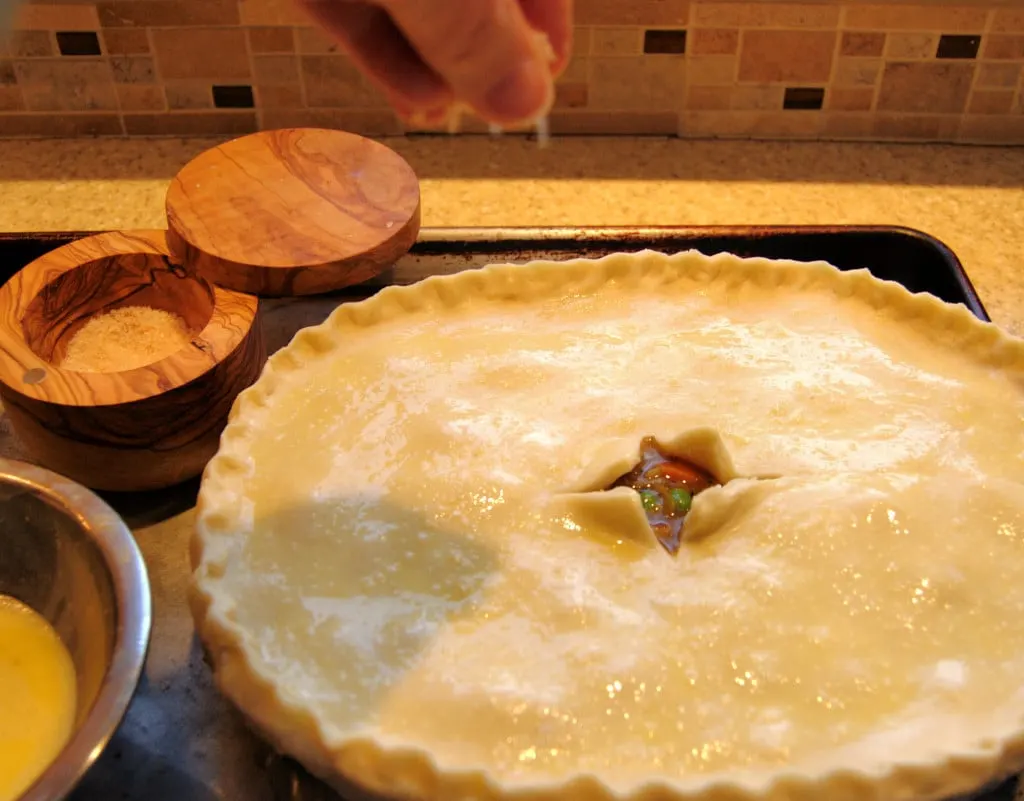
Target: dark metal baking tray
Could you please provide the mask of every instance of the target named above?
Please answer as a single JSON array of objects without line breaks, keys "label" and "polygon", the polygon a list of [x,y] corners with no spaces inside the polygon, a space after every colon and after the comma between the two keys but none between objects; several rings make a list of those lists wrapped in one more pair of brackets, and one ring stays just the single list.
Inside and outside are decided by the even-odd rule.
[{"label": "dark metal baking tray", "polygon": [[[149,567],[154,603],[154,627],[145,676],[125,720],[112,743],[72,797],[72,801],[279,801],[324,801],[334,796],[290,761],[277,758],[246,729],[240,719],[215,690],[194,635],[186,600],[189,548],[197,480],[166,491],[106,496],[131,526]],[[385,284],[407,284],[433,274],[445,274],[493,262],[522,262],[540,258],[596,257],[614,252],[650,249],[670,252],[694,248],[708,254],[727,251],[746,256],[827,261],[842,269],[868,268],[880,278],[898,281],[913,291],[931,293],[948,302],[965,304],[979,319],[989,318],[954,252],[937,240],[911,228],[869,227],[723,227],[424,229],[414,250],[374,282],[329,296],[264,301],[264,324],[270,351],[283,346],[299,328],[320,322],[340,303],[370,294]],[[0,282],[5,281],[30,261],[60,245],[95,232],[62,232],[39,234],[0,234]],[[5,416],[0,418],[0,456],[30,460],[12,436]],[[1018,784],[1015,777],[974,798],[978,801],[1012,801]]]},{"label": "dark metal baking tray", "polygon": [[[424,229],[412,252],[381,277],[342,294],[363,293],[386,284],[408,284],[432,274],[444,274],[497,261],[526,261],[539,258],[597,257],[622,250],[634,251],[646,248],[671,252],[693,248],[709,254],[725,251],[741,256],[827,261],[841,269],[868,268],[876,277],[899,282],[914,292],[929,292],[947,302],[964,304],[981,319],[989,319],[958,258],[945,244],[918,230],[888,226],[751,226],[673,227],[469,228]],[[0,234],[0,284],[28,262],[60,245],[95,232],[59,232],[42,234]]]}]

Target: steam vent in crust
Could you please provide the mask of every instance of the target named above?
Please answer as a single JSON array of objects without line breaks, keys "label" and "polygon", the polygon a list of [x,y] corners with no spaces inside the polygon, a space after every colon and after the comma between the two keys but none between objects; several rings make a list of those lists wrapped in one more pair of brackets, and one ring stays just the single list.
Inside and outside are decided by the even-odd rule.
[{"label": "steam vent in crust", "polygon": [[1024,765],[1024,344],[957,307],[857,271],[843,273],[826,264],[646,252],[587,261],[494,266],[385,290],[369,300],[339,307],[323,325],[301,331],[237,401],[218,453],[204,474],[193,553],[193,612],[221,689],[268,740],[338,789],[359,788],[400,799],[915,799],[947,799]]}]

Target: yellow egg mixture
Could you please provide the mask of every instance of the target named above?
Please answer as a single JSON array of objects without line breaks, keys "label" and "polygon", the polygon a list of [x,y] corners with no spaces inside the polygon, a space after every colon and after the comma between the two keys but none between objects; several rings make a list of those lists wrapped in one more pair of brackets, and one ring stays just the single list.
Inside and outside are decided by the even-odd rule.
[{"label": "yellow egg mixture", "polygon": [[74,723],[76,707],[76,675],[71,657],[58,636],[43,617],[22,603],[8,596],[0,595],[0,801],[9,801],[18,797],[38,778],[68,740]]}]

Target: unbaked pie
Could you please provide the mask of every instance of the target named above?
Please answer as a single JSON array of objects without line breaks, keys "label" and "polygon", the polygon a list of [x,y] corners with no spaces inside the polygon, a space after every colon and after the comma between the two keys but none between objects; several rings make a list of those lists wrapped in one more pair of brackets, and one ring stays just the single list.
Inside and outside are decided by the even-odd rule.
[{"label": "unbaked pie", "polygon": [[194,550],[193,610],[221,689],[272,743],[333,785],[416,799],[802,798],[936,798],[961,793],[1024,763],[1024,344],[956,307],[871,277],[821,264],[645,252],[596,260],[495,266],[397,288],[337,309],[323,325],[300,332],[237,402],[218,453],[204,475]]}]

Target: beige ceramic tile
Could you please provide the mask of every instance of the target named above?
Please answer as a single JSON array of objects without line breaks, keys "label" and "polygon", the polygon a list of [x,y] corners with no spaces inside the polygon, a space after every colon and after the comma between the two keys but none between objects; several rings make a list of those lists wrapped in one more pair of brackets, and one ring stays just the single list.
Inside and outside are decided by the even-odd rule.
[{"label": "beige ceramic tile", "polygon": [[340,52],[337,40],[328,35],[321,27],[301,27],[296,29],[296,33],[299,53],[314,55],[336,53]]},{"label": "beige ceramic tile", "polygon": [[693,26],[725,27],[826,28],[835,28],[839,23],[840,6],[816,3],[801,4],[770,2],[739,3],[735,2],[702,2],[695,5],[693,11]]},{"label": "beige ceramic tile", "polygon": [[572,84],[560,83],[556,85],[555,108],[585,108],[588,104],[588,98],[589,90],[587,84]]},{"label": "beige ceramic tile", "polygon": [[574,55],[585,57],[590,54],[592,43],[592,28],[580,26],[575,26],[573,29],[572,51]]},{"label": "beige ceramic tile", "polygon": [[312,107],[336,107],[369,109],[384,108],[389,105],[383,95],[375,88],[370,85],[363,76],[347,58],[339,56],[311,56],[301,56],[300,65],[308,105]]},{"label": "beige ceramic tile", "polygon": [[877,109],[881,111],[936,113],[959,113],[965,109],[973,78],[974,63],[928,62],[894,62],[886,64],[882,77]]},{"label": "beige ceramic tile", "polygon": [[597,109],[608,109],[622,111],[669,111],[681,107],[685,85],[685,60],[677,57],[646,55],[632,58],[592,58],[590,80],[590,107]]},{"label": "beige ceramic tile", "polygon": [[984,7],[963,7],[939,5],[910,5],[898,3],[868,5],[854,4],[846,8],[845,26],[850,29],[871,30],[907,30],[930,31],[945,33],[981,33],[985,28],[988,12]]},{"label": "beige ceramic tile", "polygon": [[156,29],[151,32],[153,46],[161,76],[165,79],[247,79],[250,75],[249,60],[244,30],[240,28],[180,28],[176,29]]},{"label": "beige ceramic tile", "polygon": [[179,81],[167,81],[164,87],[168,107],[173,110],[193,110],[213,108],[212,88],[210,82],[193,80]]},{"label": "beige ceramic tile", "polygon": [[777,31],[757,30],[744,32],[741,42],[739,77],[740,81],[775,82],[827,82],[830,75],[837,34],[833,32],[817,31]]},{"label": "beige ceramic tile", "polygon": [[394,114],[386,110],[372,111],[359,111],[347,109],[267,109],[262,114],[261,127],[265,130],[289,127],[320,127],[345,130],[369,136],[379,136],[400,134],[404,129]]},{"label": "beige ceramic tile", "polygon": [[692,83],[702,85],[730,85],[735,84],[738,60],[734,54],[726,56],[692,56],[687,61],[688,78]]},{"label": "beige ceramic tile", "polygon": [[686,109],[691,110],[728,110],[731,106],[734,87],[726,86],[710,86],[690,85],[687,90]]},{"label": "beige ceramic tile", "polygon": [[837,86],[856,87],[871,86],[875,85],[881,72],[882,63],[880,59],[847,57],[838,59],[832,79],[832,83]]},{"label": "beige ceramic tile", "polygon": [[739,42],[739,30],[718,28],[700,28],[689,31],[686,50],[693,55],[730,55],[738,52]]},{"label": "beige ceramic tile", "polygon": [[611,135],[620,136],[643,135],[674,135],[678,129],[678,114],[673,112],[601,112],[565,110],[553,112],[550,117],[551,132],[558,135]]},{"label": "beige ceramic tile", "polygon": [[111,56],[110,61],[114,81],[118,83],[135,84],[147,84],[156,82],[156,78],[153,59],[148,56]]},{"label": "beige ceramic tile", "polygon": [[116,88],[119,104],[122,111],[163,111],[167,105],[163,87],[154,84],[150,85],[140,84],[119,84]]},{"label": "beige ceramic tile", "polygon": [[263,85],[280,84],[297,84],[299,79],[298,59],[293,55],[258,55],[253,57],[254,76],[256,83]]},{"label": "beige ceramic tile", "polygon": [[749,130],[752,120],[750,112],[744,113],[732,111],[686,111],[680,115],[679,135],[687,138],[702,137],[725,138],[745,137],[749,135]]},{"label": "beige ceramic tile", "polygon": [[783,105],[784,86],[769,84],[767,85],[740,85],[733,87],[731,108],[738,110],[781,110]]},{"label": "beige ceramic tile", "polygon": [[256,115],[252,110],[238,111],[191,112],[187,111],[156,114],[124,114],[125,129],[129,135],[164,136],[194,136],[228,134],[244,134],[257,130]]},{"label": "beige ceramic tile", "polygon": [[1015,94],[1014,90],[974,90],[968,105],[968,114],[1009,114],[1012,108]]},{"label": "beige ceramic tile", "polygon": [[591,33],[591,54],[601,56],[625,56],[640,55],[643,51],[643,30],[639,28],[617,28],[599,27],[593,29]]},{"label": "beige ceramic tile", "polygon": [[255,26],[309,25],[311,21],[308,15],[301,10],[298,3],[293,0],[239,0],[239,7],[242,24]]},{"label": "beige ceramic tile", "polygon": [[996,62],[992,63],[980,62],[977,67],[975,85],[979,87],[994,88],[1007,88],[1016,86],[1021,76],[1022,64]]},{"label": "beige ceramic tile", "polygon": [[991,31],[996,33],[1017,32],[1024,32],[1024,9],[1015,8],[995,9],[991,26]]},{"label": "beige ceramic tile", "polygon": [[727,112],[688,112],[683,115],[681,134],[685,136],[710,136],[726,138],[768,138],[801,139],[819,136],[823,126],[823,117],[820,111],[731,111]]},{"label": "beige ceramic tile", "polygon": [[102,37],[106,53],[116,55],[141,55],[148,54],[150,50],[148,35],[145,29],[139,28],[110,28],[102,30]]},{"label": "beige ceramic tile", "polygon": [[978,143],[1019,145],[1024,143],[1024,115],[1001,116],[993,115],[967,115],[962,120],[959,135],[960,141]]},{"label": "beige ceramic tile", "polygon": [[70,137],[117,136],[123,133],[120,117],[116,114],[102,113],[86,114],[22,114],[0,115],[0,136],[11,137]]},{"label": "beige ceramic tile", "polygon": [[626,3],[621,0],[577,0],[575,8],[576,23],[580,25],[601,25],[622,26],[629,25],[644,26],[648,25],[661,26],[685,26],[689,20],[689,0],[630,0]]},{"label": "beige ceramic tile", "polygon": [[920,33],[894,33],[888,33],[884,54],[886,58],[903,60],[912,59],[933,58],[936,54],[939,38],[938,34]]},{"label": "beige ceramic tile", "polygon": [[815,110],[789,110],[787,111],[768,111],[758,112],[752,117],[749,132],[756,137],[811,138],[819,135],[823,129],[824,119],[822,112]]},{"label": "beige ceramic tile", "polygon": [[100,22],[104,27],[156,27],[234,25],[239,23],[238,0],[101,0],[97,5]]},{"label": "beige ceramic tile", "polygon": [[571,84],[576,83],[588,84],[589,78],[590,62],[589,58],[581,55],[574,54],[571,58],[563,73],[559,78],[559,82]]},{"label": "beige ceramic tile", "polygon": [[15,62],[14,66],[24,97],[26,108],[33,111],[96,111],[117,109],[117,99],[109,65],[104,60],[77,58],[73,60],[41,59]]},{"label": "beige ceramic tile", "polygon": [[872,115],[863,113],[854,113],[839,112],[835,113],[825,113],[822,134],[825,138],[836,139],[863,139],[871,137],[872,133],[873,120]]},{"label": "beige ceramic tile", "polygon": [[272,86],[255,86],[255,93],[257,104],[260,108],[271,109],[286,109],[301,108],[305,105],[300,85],[274,85]]},{"label": "beige ceramic tile", "polygon": [[981,54],[983,58],[990,59],[1011,60],[1024,59],[1024,35],[991,35],[985,37]]},{"label": "beige ceramic tile", "polygon": [[99,20],[95,6],[91,5],[51,3],[41,4],[22,3],[15,15],[14,30],[51,30],[68,31],[95,30],[99,28]]},{"label": "beige ceramic tile", "polygon": [[862,32],[853,32],[847,31],[842,36],[840,51],[841,56],[861,56],[868,57],[881,56],[885,47],[886,37],[885,33]]},{"label": "beige ceramic tile", "polygon": [[8,54],[16,58],[48,57],[55,55],[55,50],[52,35],[49,31],[34,30],[16,31],[11,32],[8,37],[5,50]]},{"label": "beige ceramic tile", "polygon": [[933,141],[949,140],[955,136],[959,125],[959,116],[933,114],[923,115],[905,115],[879,114],[875,116],[872,130],[874,135],[885,138]]},{"label": "beige ceramic tile", "polygon": [[874,95],[874,88],[855,88],[833,87],[826,92],[826,107],[833,111],[870,111],[873,101]]},{"label": "beige ceramic tile", "polygon": [[20,111],[24,109],[24,103],[21,91],[19,87],[15,85],[2,85],[0,88],[0,111],[10,112],[11,111]]},{"label": "beige ceramic tile", "polygon": [[295,46],[293,28],[280,26],[270,26],[268,27],[257,27],[248,29],[248,35],[250,48],[253,53],[273,53],[294,52]]}]

